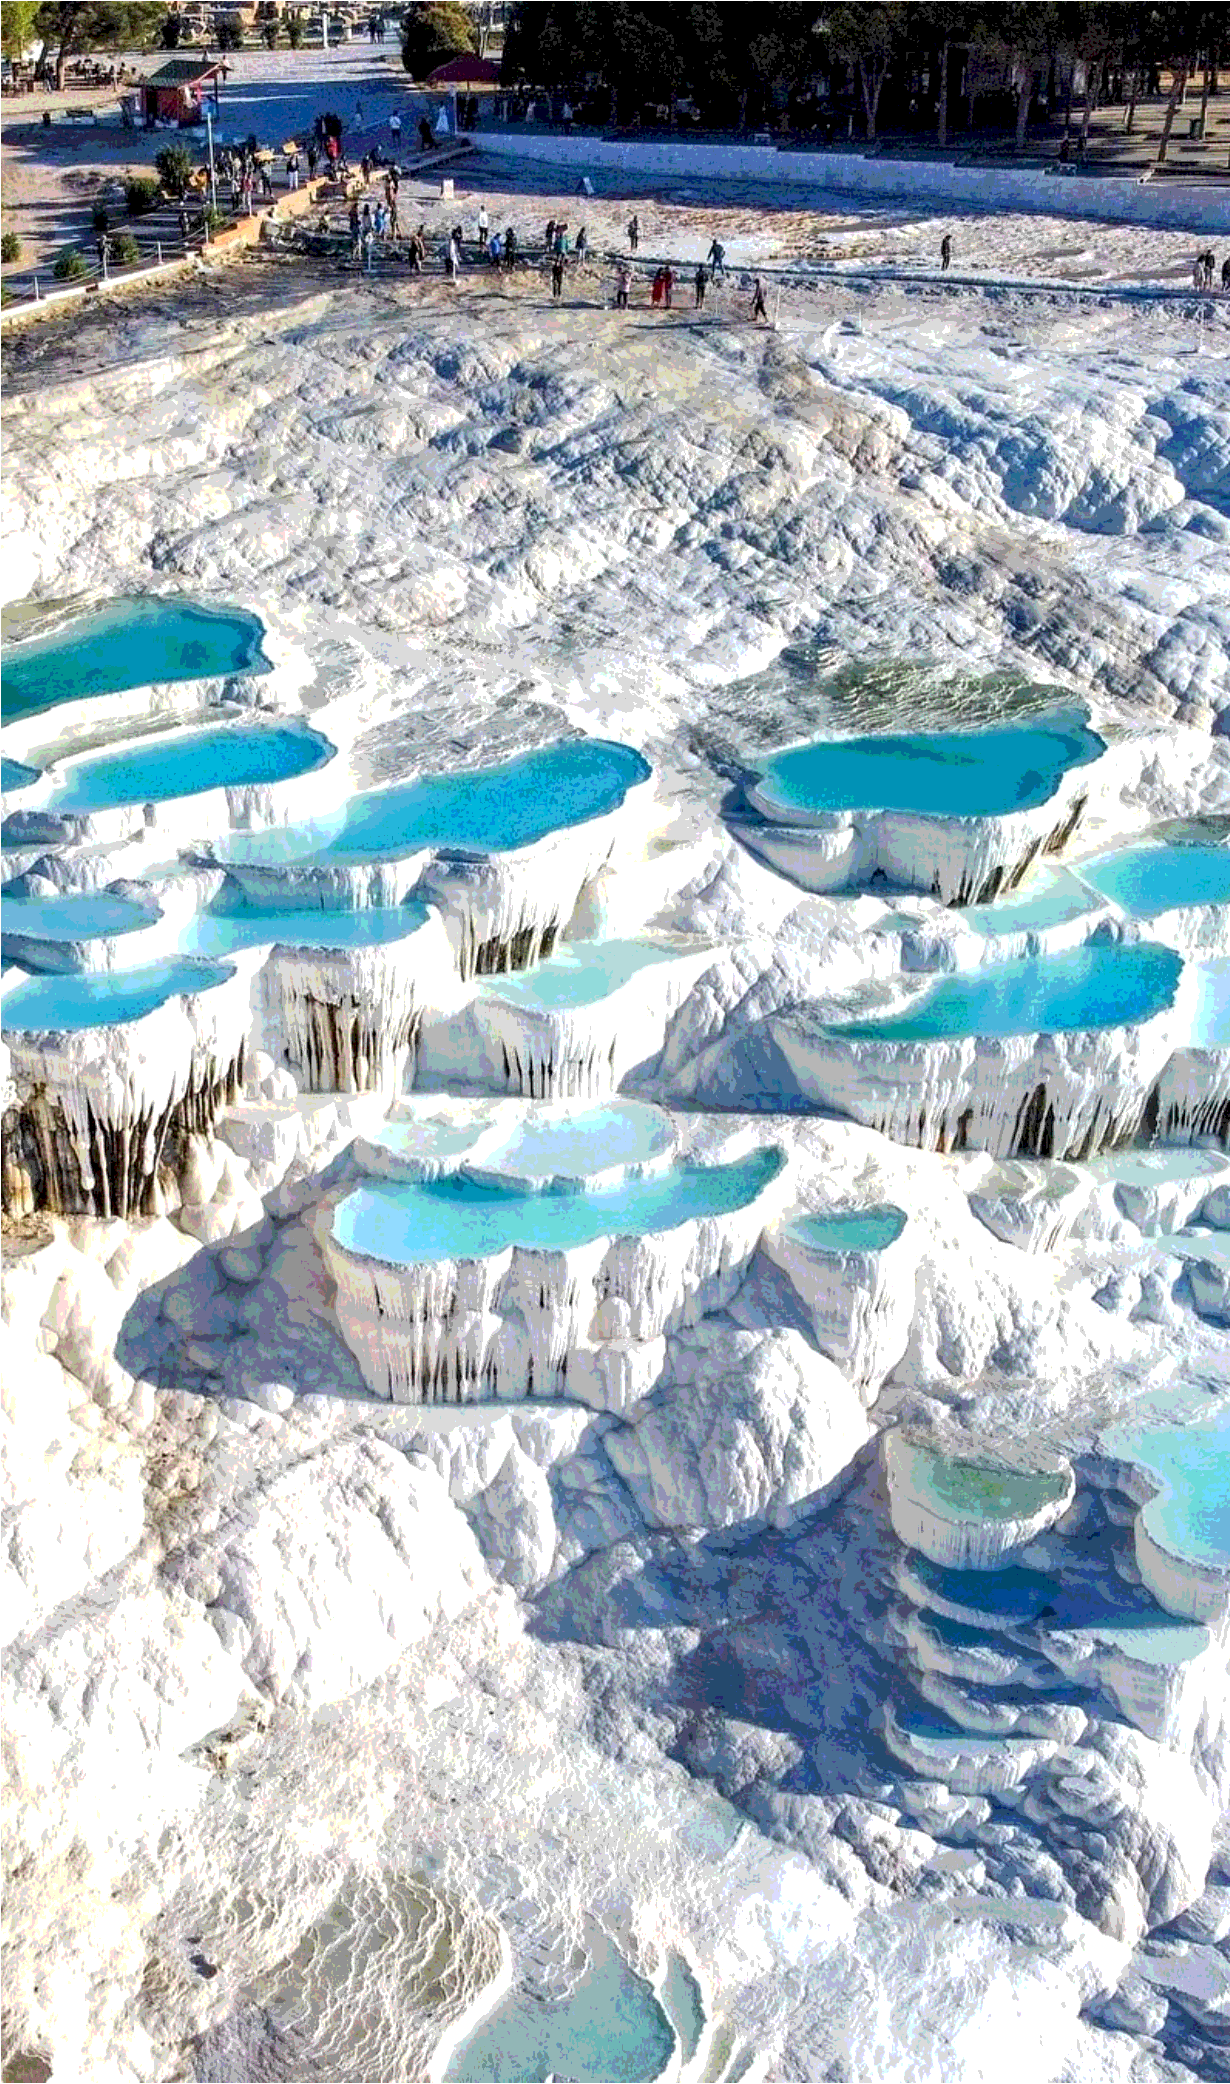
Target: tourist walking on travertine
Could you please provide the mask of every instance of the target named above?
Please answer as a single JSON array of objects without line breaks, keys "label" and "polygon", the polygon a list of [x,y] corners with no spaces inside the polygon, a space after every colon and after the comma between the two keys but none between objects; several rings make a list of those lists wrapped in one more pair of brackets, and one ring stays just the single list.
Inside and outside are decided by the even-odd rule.
[{"label": "tourist walking on travertine", "polygon": [[707,258],[715,277],[718,273],[725,273],[724,267],[725,249],[715,236],[710,248]]},{"label": "tourist walking on travertine", "polygon": [[578,263],[584,262],[587,256],[587,231],[584,225],[579,228],[575,244],[575,255]]},{"label": "tourist walking on travertine", "polygon": [[639,243],[639,219],[635,213],[628,223],[627,234],[631,252],[636,253]]},{"label": "tourist walking on travertine", "polygon": [[315,181],[319,157],[319,150],[314,141],[308,145],[306,154],[309,180],[310,184]]},{"label": "tourist walking on travertine", "polygon": [[675,277],[672,268],[667,264],[662,271],[663,287],[663,297],[664,305],[667,310],[672,309],[672,294]]},{"label": "tourist walking on travertine", "polygon": [[451,233],[448,242],[446,257],[447,272],[449,280],[456,283],[459,276],[460,254],[455,233]]},{"label": "tourist walking on travertine", "polygon": [[510,225],[506,230],[504,237],[504,265],[506,270],[510,271],[515,268],[517,256],[517,240],[515,228]]},{"label": "tourist walking on travertine", "polygon": [[557,255],[552,264],[551,273],[552,292],[553,300],[557,301],[561,298],[564,277],[565,263],[562,255]]},{"label": "tourist walking on travertine", "polygon": [[390,237],[396,239],[399,235],[399,218],[397,198],[395,190],[388,205],[388,228]]},{"label": "tourist walking on travertine", "polygon": [[695,308],[699,309],[704,306],[707,278],[703,264],[697,267],[694,279]]},{"label": "tourist walking on travertine", "polygon": [[761,277],[757,276],[755,280],[751,316],[753,321],[764,318],[767,323],[767,312],[764,283]]},{"label": "tourist walking on travertine", "polygon": [[297,152],[287,155],[286,164],[286,172],[288,185],[290,192],[296,192],[299,186],[300,172],[300,165]]},{"label": "tourist walking on travertine", "polygon": [[940,251],[942,272],[948,272],[951,264],[952,250],[952,242],[950,234],[945,234],[942,239]]},{"label": "tourist walking on travertine", "polygon": [[1223,293],[1230,293],[1230,254],[1223,262],[1221,272],[1221,284]]},{"label": "tourist walking on travertine", "polygon": [[478,214],[477,229],[478,244],[484,249],[488,247],[489,237],[489,220],[487,208],[485,203],[480,205]]},{"label": "tourist walking on travertine", "polygon": [[617,275],[616,305],[617,309],[628,309],[628,297],[631,284],[631,272],[626,265],[621,265]]}]

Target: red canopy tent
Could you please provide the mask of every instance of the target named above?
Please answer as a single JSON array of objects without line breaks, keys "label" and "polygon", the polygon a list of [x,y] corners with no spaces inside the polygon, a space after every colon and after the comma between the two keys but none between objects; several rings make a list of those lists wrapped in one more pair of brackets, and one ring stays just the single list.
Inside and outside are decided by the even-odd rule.
[{"label": "red canopy tent", "polygon": [[433,87],[489,87],[498,85],[500,78],[500,67],[492,61],[474,54],[463,54],[435,68],[428,77],[426,84]]}]

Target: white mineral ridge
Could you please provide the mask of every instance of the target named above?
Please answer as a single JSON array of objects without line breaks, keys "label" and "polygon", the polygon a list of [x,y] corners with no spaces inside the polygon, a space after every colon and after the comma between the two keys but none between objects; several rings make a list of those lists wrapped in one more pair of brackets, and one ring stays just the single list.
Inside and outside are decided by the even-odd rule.
[{"label": "white mineral ridge", "polygon": [[684,1529],[721,1527],[766,1517],[774,1524],[787,1524],[803,1501],[816,1498],[845,1473],[870,1434],[857,1394],[826,1358],[811,1351],[797,1332],[753,1334],[712,1320],[669,1342],[666,1369],[652,1403],[640,1406],[627,1424],[606,1435],[605,1448],[649,1526]]},{"label": "white mineral ridge", "polygon": [[[143,690],[6,729],[6,753],[50,759],[82,730],[191,720],[199,699],[307,716],[340,750],[332,771],[234,807],[256,827],[339,801],[338,791],[474,766],[580,730],[642,747],[654,763],[626,812],[491,863],[414,852],[388,865],[240,873],[261,901],[400,902],[424,879],[463,971],[554,931],[698,937],[713,949],[663,1034],[617,1024],[640,1097],[676,1107],[710,1162],[727,1137],[780,1143],[789,1152],[776,1203],[708,1233],[588,1258],[512,1252],[441,1335],[451,1353],[495,1351],[508,1401],[428,1407],[389,1401],[414,1373],[399,1357],[373,1397],[340,1334],[316,1213],[355,1179],[389,1095],[307,1094],[276,1059],[294,1024],[273,1006],[252,1034],[254,963],[230,986],[98,1037],[57,1037],[36,1061],[12,1049],[5,1105],[28,1098],[52,1058],[120,1133],[181,1093],[193,1055],[223,1067],[255,1043],[221,1141],[191,1140],[160,1214],[133,1224],[23,1215],[5,1242],[3,1702],[10,1778],[5,2053],[43,2055],[56,2077],[440,2074],[444,2043],[511,1979],[558,1995],[596,1919],[655,1988],[675,1950],[696,1966],[705,2074],[884,2079],[884,2084],[1121,2083],[1187,2072],[1184,2035],[1221,2017],[1205,1956],[1219,1928],[1228,1760],[1221,1648],[1151,1666],[1129,1650],[1056,1643],[1063,1669],[1000,1627],[985,1655],[953,1645],[926,1601],[897,1595],[898,1543],[872,1430],[1075,1471],[1055,1524],[1014,1523],[1009,1544],[914,1497],[908,1534],[950,1562],[1088,1570],[1095,1591],[1169,1603],[1213,1633],[1223,1588],[1140,1545],[1143,1497],[1096,1455],[1098,1430],[1170,1384],[1218,1392],[1226,1382],[1225,1333],[1194,1310],[1180,1262],[1144,1240],[1226,1218],[1225,1183],[1115,1181],[1113,1160],[999,1167],[891,1143],[875,1127],[779,1113],[816,1071],[812,1026],[863,993],[894,997],[926,972],[1032,951],[1007,936],[997,952],[933,899],[812,895],[753,856],[722,818],[723,794],[754,753],[814,736],[823,674],[849,660],[918,662],[902,698],[930,725],[977,720],[968,679],[1001,672],[1086,704],[1108,742],[1079,850],[1230,803],[1229,417],[1219,301],[1149,304],[1004,290],[951,297],[817,284],[785,295],[778,330],[758,336],[728,311],[702,327],[627,325],[613,311],[548,312],[532,288],[494,295],[335,281],[256,265],[185,287],[175,308],[110,307],[106,326],[25,338],[6,372],[5,595],[106,597],[154,589],[252,608],[276,672],[205,689]],[[848,1363],[816,1347],[822,1298],[794,1287],[758,1240],[788,1209],[899,1206],[907,1214],[914,1305],[905,1343]],[[1075,1119],[1127,1064],[1134,1103],[1159,1073],[1162,1126],[1203,1142],[1196,1112],[1226,1096],[1226,1066],[1180,1040],[1062,1045]],[[119,814],[89,844],[5,851],[42,891],[103,889],[173,870],[181,810]],[[465,994],[499,986],[489,973],[428,1005],[422,1054],[445,1112],[480,1062]],[[842,206],[798,238],[915,253],[939,221]],[[705,250],[709,202],[644,201],[645,250]],[[979,266],[1059,236],[1042,218],[961,220]],[[1100,227],[1096,243],[1124,272],[1155,273],[1162,234]],[[1166,914],[1157,935],[1184,953],[1223,947],[1209,920]],[[569,1345],[568,1396],[524,1401],[526,1361],[551,1371]],[[738,235],[757,256],[788,235],[744,198]],[[897,722],[873,686],[837,718],[843,730]],[[334,966],[288,958],[283,984],[306,1003]],[[978,1066],[980,1105],[1002,1103],[1005,1055]],[[937,1746],[918,1722],[919,1677],[952,1742]],[[569,199],[501,197],[520,226]],[[603,237],[618,244],[623,199],[593,198]],[[383,1003],[411,1014],[378,961],[363,973]],[[947,1121],[954,1081],[919,1073]],[[83,1099],[66,1133],[91,1164]]]}]

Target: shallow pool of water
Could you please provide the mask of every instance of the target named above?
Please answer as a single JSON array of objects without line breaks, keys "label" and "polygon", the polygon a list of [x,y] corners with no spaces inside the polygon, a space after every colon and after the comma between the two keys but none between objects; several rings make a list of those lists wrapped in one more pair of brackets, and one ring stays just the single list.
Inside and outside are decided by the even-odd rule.
[{"label": "shallow pool of water", "polygon": [[989,1521],[1028,1518],[1065,1495],[1068,1485],[1064,1476],[1056,1472],[1014,1470],[946,1456],[923,1448],[916,1448],[912,1475],[915,1487],[938,1505],[956,1513],[962,1520]]},{"label": "shallow pool of water", "polygon": [[1100,898],[1066,870],[1043,869],[1031,875],[1026,893],[966,908],[961,912],[961,921],[972,931],[987,938],[1016,933],[1044,931],[1088,915],[1097,909]]},{"label": "shallow pool of water", "polygon": [[601,1191],[576,1188],[545,1194],[457,1175],[428,1180],[362,1186],[340,1203],[333,1217],[333,1237],[343,1250],[396,1265],[490,1256],[517,1244],[529,1249],[565,1250],[608,1236],[638,1235],[669,1230],[693,1219],[720,1216],[747,1206],[775,1177],[784,1161],[777,1150],[763,1150],[725,1166],[681,1166],[648,1178],[638,1177]]},{"label": "shallow pool of water", "polygon": [[1105,750],[1104,741],[1079,718],[1065,718],[965,732],[928,732],[820,741],[787,749],[767,760],[754,790],[756,802],[771,815],[862,810],[893,810],[951,817],[994,816],[1037,807],[1049,800],[1066,770],[1092,762]]},{"label": "shallow pool of water", "polygon": [[[39,778],[40,770],[24,763],[5,756],[0,756],[0,791],[6,793],[26,788]],[[5,703],[7,709],[7,683],[5,689]]]},{"label": "shallow pool of water", "polygon": [[173,800],[217,788],[273,784],[313,771],[333,757],[335,748],[317,732],[284,724],[228,724],[165,737],[155,737],[67,764],[46,807],[51,811],[85,814],[123,805]]},{"label": "shallow pool of water", "polygon": [[1190,964],[1191,1004],[1185,1039],[1191,1046],[1199,1048],[1222,1048],[1230,1046],[1230,957]]},{"label": "shallow pool of water", "polygon": [[925,991],[908,1010],[880,1019],[834,1025],[831,1031],[844,1039],[892,1042],[927,1042],[967,1036],[987,1037],[1086,1030],[1140,1023],[1172,1003],[1184,963],[1175,951],[1151,943],[1090,945],[1064,952],[988,966],[972,973],[947,976]]},{"label": "shallow pool of water", "polygon": [[8,722],[47,710],[65,702],[155,684],[269,671],[269,662],[262,650],[263,626],[256,617],[241,610],[217,610],[174,599],[121,598],[74,620],[49,636],[4,646],[4,713]]},{"label": "shallow pool of water", "polygon": [[[121,895],[104,890],[64,894],[49,898],[15,895],[5,891],[0,900],[0,926],[4,940],[17,935],[56,944],[123,935],[156,924],[157,913],[153,906],[144,907]],[[20,960],[31,960],[23,951]]]},{"label": "shallow pool of water", "polygon": [[856,1252],[873,1253],[884,1250],[901,1236],[907,1220],[903,1212],[893,1207],[882,1207],[831,1214],[809,1214],[792,1219],[786,1227],[789,1235],[812,1250],[828,1253]]},{"label": "shallow pool of water", "polygon": [[173,957],[158,963],[127,971],[31,977],[5,993],[0,1006],[0,1025],[6,1031],[79,1030],[140,1019],[174,996],[212,989],[234,974],[228,966]]},{"label": "shallow pool of water", "polygon": [[219,857],[240,864],[271,866],[307,861],[343,865],[383,858],[399,858],[423,848],[492,853],[528,846],[551,832],[588,821],[618,808],[630,788],[649,777],[651,769],[638,752],[613,742],[584,739],[562,743],[526,754],[499,766],[446,776],[436,775],[354,796],[333,815],[255,835],[235,835],[219,848]]},{"label": "shallow pool of water", "polygon": [[550,958],[533,970],[501,977],[486,987],[491,995],[504,1001],[553,1011],[578,1008],[598,1002],[643,971],[680,958],[688,950],[636,939],[614,939],[566,943],[556,949]]},{"label": "shallow pool of water", "polygon": [[1230,903],[1230,845],[1164,843],[1119,849],[1078,864],[1077,874],[1096,891],[1134,918],[1149,919],[1178,907]]},{"label": "shallow pool of water", "polygon": [[584,1179],[607,1173],[664,1166],[674,1146],[674,1131],[668,1114],[653,1105],[639,1102],[615,1101],[603,1106],[559,1110],[546,1106],[521,1119],[516,1127],[482,1148],[471,1163],[484,1172],[506,1172],[527,1184]]},{"label": "shallow pool of water", "polygon": [[930,1610],[960,1617],[976,1630],[982,1622],[994,1630],[1035,1619],[1057,1598],[1057,1587],[1051,1579],[1015,1564],[994,1572],[961,1571],[938,1564],[917,1553],[911,1553],[903,1569],[903,1585],[913,1584],[920,1603]]},{"label": "shallow pool of water", "polygon": [[188,922],[178,939],[181,953],[213,958],[272,943],[309,949],[346,949],[381,946],[406,938],[424,924],[428,916],[427,906],[413,899],[399,906],[341,909],[306,906],[288,909],[250,904],[235,900],[227,893]]},{"label": "shallow pool of water", "polygon": [[538,2084],[549,2077],[576,2080],[576,2084],[647,2084],[662,2073],[674,2052],[675,2036],[650,1984],[635,1974],[617,1948],[602,1934],[591,1940],[591,1965],[567,1997],[551,2004],[521,1989],[511,1992],[455,2054],[444,2075],[460,2084],[499,2084],[499,2080],[518,2080],[518,2084]]},{"label": "shallow pool of water", "polygon": [[1162,1548],[1194,1562],[1230,1568],[1230,1403],[1212,1413],[1183,1424],[1129,1420],[1107,1431],[1101,1442],[1107,1453],[1146,1469],[1160,1484],[1159,1494],[1144,1507],[1146,1526]]}]

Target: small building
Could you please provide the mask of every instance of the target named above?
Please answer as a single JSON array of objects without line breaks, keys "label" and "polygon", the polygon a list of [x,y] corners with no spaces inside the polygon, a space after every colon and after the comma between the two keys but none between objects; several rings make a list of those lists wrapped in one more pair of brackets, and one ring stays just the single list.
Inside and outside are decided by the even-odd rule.
[{"label": "small building", "polygon": [[177,58],[169,61],[139,83],[141,113],[147,128],[159,123],[177,123],[181,126],[192,126],[202,121],[202,105],[207,94],[212,95],[214,107],[218,108],[219,78],[225,74],[222,63],[199,58]]}]

